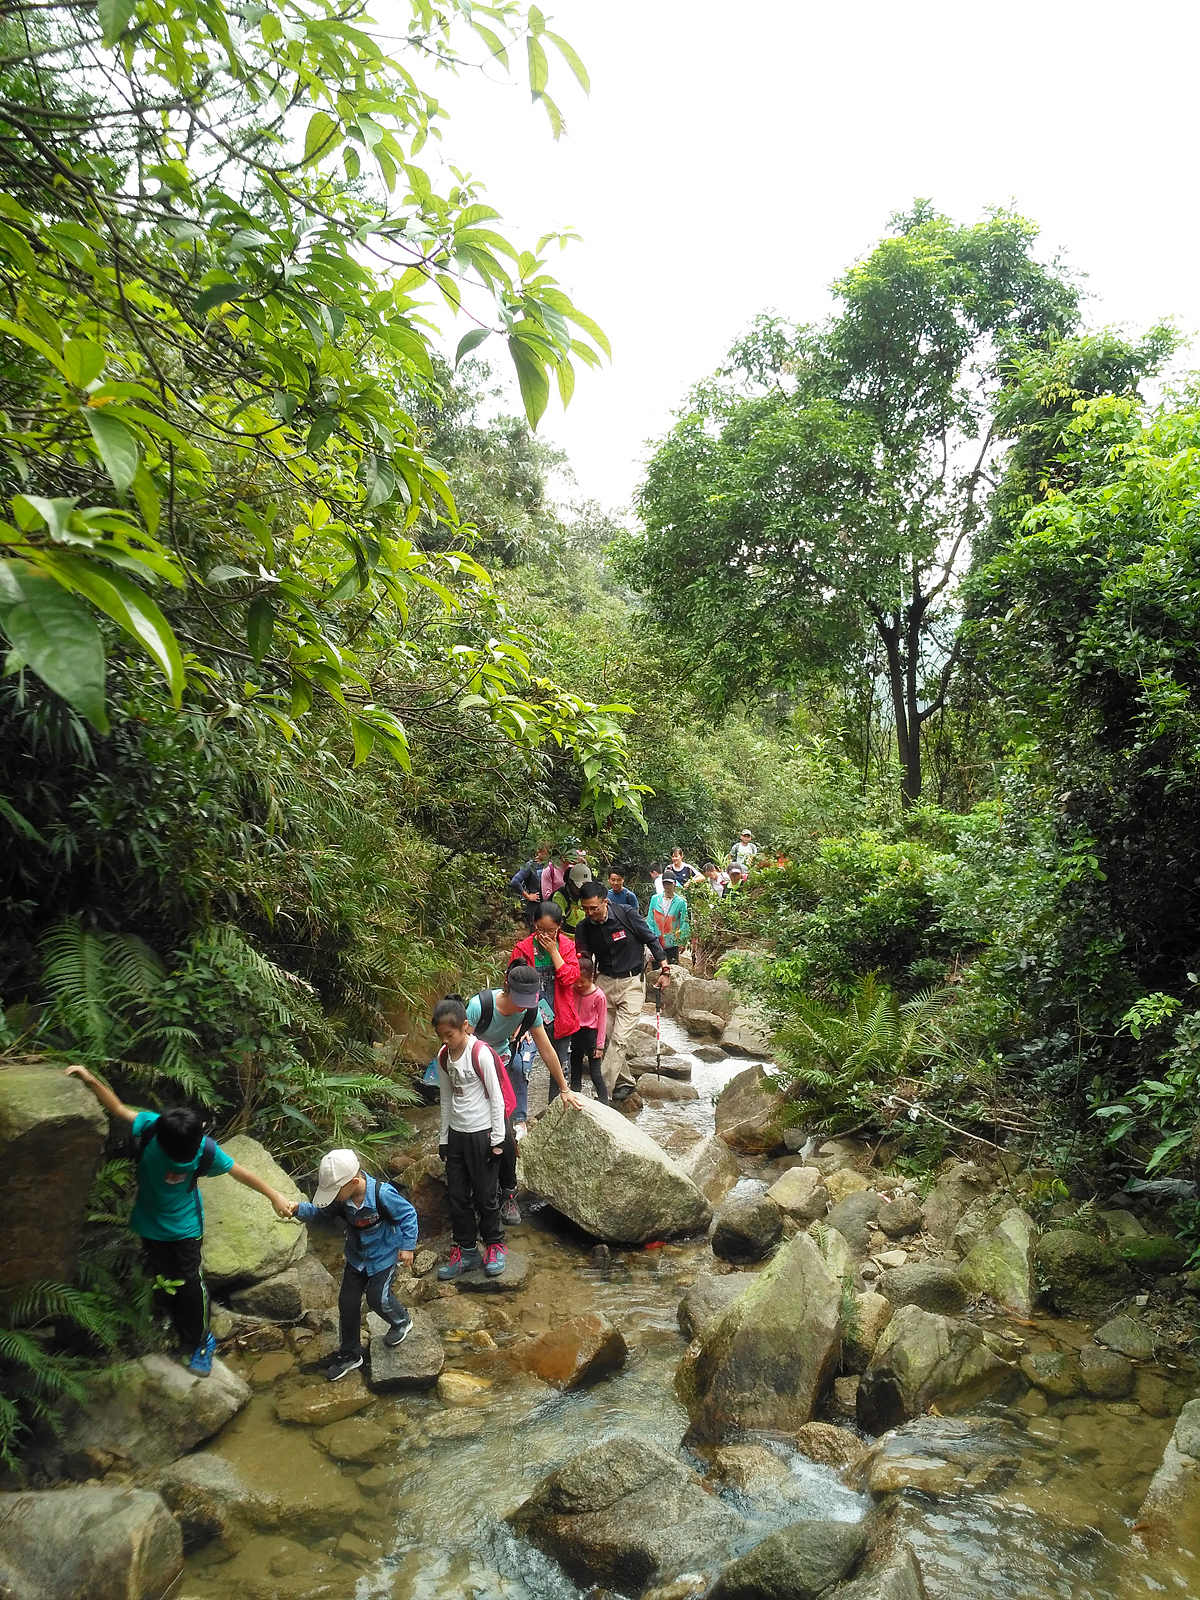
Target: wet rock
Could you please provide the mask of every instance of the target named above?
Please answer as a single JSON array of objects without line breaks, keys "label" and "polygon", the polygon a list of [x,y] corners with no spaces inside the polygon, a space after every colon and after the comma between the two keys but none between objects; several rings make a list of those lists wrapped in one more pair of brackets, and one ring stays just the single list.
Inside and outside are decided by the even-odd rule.
[{"label": "wet rock", "polygon": [[321,1429],[313,1436],[334,1460],[353,1464],[370,1462],[389,1440],[388,1430],[376,1423],[360,1417],[352,1417]]},{"label": "wet rock", "polygon": [[798,1523],[774,1533],[725,1569],[710,1593],[710,1600],[812,1600],[847,1574],[865,1549],[865,1535],[860,1524],[825,1520],[812,1520]]},{"label": "wet rock", "polygon": [[1037,1271],[1045,1287],[1046,1297],[1053,1308],[1068,1316],[1092,1317],[1104,1313],[1130,1292],[1131,1279],[1127,1268],[1114,1251],[1091,1235],[1068,1229],[1047,1232],[1039,1242],[1036,1255]]},{"label": "wet rock", "polygon": [[296,1360],[294,1353],[286,1351],[264,1354],[254,1365],[249,1378],[253,1387],[258,1388],[269,1386],[288,1374],[295,1368]]},{"label": "wet rock", "polygon": [[830,1600],[925,1600],[926,1593],[918,1563],[910,1550],[902,1549],[876,1560],[870,1557],[862,1570],[851,1582],[843,1584],[831,1594]]},{"label": "wet rock", "polygon": [[421,1420],[421,1429],[429,1438],[439,1440],[460,1439],[474,1437],[481,1433],[485,1426],[485,1419],[478,1409],[458,1408],[431,1415],[424,1415]]},{"label": "wet rock", "polygon": [[374,1398],[365,1386],[360,1372],[354,1372],[336,1384],[312,1384],[276,1398],[274,1402],[276,1416],[280,1421],[308,1426],[324,1426],[341,1421],[370,1405]]},{"label": "wet rock", "polygon": [[691,1013],[684,1025],[691,1036],[712,1041],[719,1041],[724,1037],[728,1024],[726,1019],[714,1013],[696,1011]]},{"label": "wet rock", "polygon": [[879,1433],[928,1410],[935,1403],[942,1413],[964,1410],[995,1390],[1011,1376],[1012,1368],[988,1349],[978,1328],[971,1324],[926,1311],[911,1303],[900,1307],[881,1336],[857,1394],[858,1423],[868,1432]]},{"label": "wet rock", "polygon": [[159,1494],[140,1489],[87,1485],[64,1490],[0,1494],[0,1589],[6,1600],[159,1600],[183,1567],[181,1530]]},{"label": "wet rock", "polygon": [[1170,1387],[1165,1380],[1155,1374],[1141,1370],[1135,1373],[1134,1398],[1140,1409],[1147,1415],[1158,1418],[1169,1416],[1172,1411]]},{"label": "wet rock", "polygon": [[647,1072],[637,1079],[638,1092],[644,1101],[657,1102],[690,1102],[699,1100],[698,1090],[689,1082],[680,1082],[668,1076],[660,1076]]},{"label": "wet rock", "polygon": [[[860,1257],[868,1251],[875,1216],[879,1208],[879,1196],[873,1191],[866,1188],[849,1193],[832,1205],[825,1220],[828,1226],[841,1234],[855,1255]],[[827,1181],[827,1187],[843,1177],[843,1173],[833,1173]],[[831,1200],[835,1191],[831,1190]]]},{"label": "wet rock", "polygon": [[782,1215],[777,1205],[764,1193],[754,1193],[734,1198],[719,1216],[712,1235],[712,1252],[720,1259],[739,1264],[751,1263],[762,1259],[778,1241],[782,1232]]},{"label": "wet rock", "polygon": [[762,1013],[750,1006],[738,1005],[734,1009],[719,1039],[721,1045],[727,1054],[768,1060],[772,1054],[772,1033],[769,1023]]},{"label": "wet rock", "polygon": [[958,1268],[959,1277],[969,1294],[986,1297],[1020,1317],[1030,1317],[1036,1298],[1034,1263],[1036,1229],[1032,1219],[1020,1208],[1012,1208],[1004,1215],[993,1230],[965,1256]]},{"label": "wet rock", "polygon": [[[280,1533],[306,1542],[341,1534],[369,1505],[348,1475],[317,1443],[308,1429],[292,1429],[283,1434],[262,1424],[270,1417],[271,1403],[264,1397],[254,1400],[243,1415],[227,1428],[207,1455],[227,1461],[255,1493],[278,1505],[278,1526]],[[228,1565],[222,1567],[223,1578],[230,1570]]]},{"label": "wet rock", "polygon": [[765,1154],[779,1148],[782,1143],[779,1121],[784,1097],[773,1086],[762,1065],[754,1065],[735,1075],[722,1091],[716,1102],[715,1115],[716,1133],[735,1151],[742,1154]]},{"label": "wet rock", "polygon": [[529,1267],[528,1258],[522,1251],[507,1247],[507,1263],[504,1273],[497,1277],[488,1277],[482,1267],[463,1274],[455,1281],[460,1293],[498,1295],[519,1292],[525,1288]]},{"label": "wet rock", "polygon": [[711,1205],[692,1182],[650,1137],[629,1123],[612,1107],[586,1100],[579,1109],[569,1108],[558,1098],[522,1141],[520,1159],[524,1184],[589,1233],[612,1242],[631,1244],[702,1231],[711,1219]]},{"label": "wet rock", "polygon": [[628,1349],[622,1333],[603,1314],[591,1313],[568,1319],[541,1336],[513,1347],[508,1354],[514,1365],[561,1390],[573,1390],[598,1381],[619,1370],[627,1358]]},{"label": "wet rock", "polygon": [[924,1229],[945,1246],[951,1242],[957,1223],[969,1206],[988,1190],[990,1182],[987,1172],[973,1163],[953,1162],[941,1175],[922,1206]]},{"label": "wet rock", "polygon": [[868,1446],[850,1430],[819,1422],[811,1422],[798,1429],[795,1438],[796,1448],[814,1462],[845,1472],[857,1466],[867,1454]]},{"label": "wet rock", "polygon": [[891,1319],[894,1311],[891,1301],[881,1294],[871,1290],[861,1293],[855,1293],[849,1303],[844,1305],[842,1336],[843,1340],[842,1370],[860,1373],[866,1370],[881,1335]]},{"label": "wet rock", "polygon": [[85,1398],[68,1409],[57,1449],[64,1453],[90,1448],[106,1450],[143,1468],[168,1463],[219,1431],[250,1399],[250,1387],[218,1359],[209,1378],[197,1378],[178,1362],[154,1353],[87,1380]]},{"label": "wet rock", "polygon": [[1164,1552],[1180,1550],[1195,1552],[1200,1531],[1200,1400],[1191,1400],[1183,1407],[1137,1516],[1135,1542],[1158,1559]]},{"label": "wet rock", "polygon": [[549,1555],[580,1585],[604,1584],[628,1595],[638,1595],[652,1581],[673,1578],[694,1565],[710,1563],[723,1544],[736,1537],[743,1525],[736,1513],[706,1491],[695,1472],[658,1446],[623,1434],[583,1450],[545,1480],[508,1519],[516,1531]]},{"label": "wet rock", "polygon": [[1021,1462],[1012,1440],[971,1419],[921,1418],[887,1434],[876,1447],[867,1469],[868,1486],[873,1494],[884,1495],[911,1488],[934,1495],[954,1495],[998,1488],[1009,1482]]},{"label": "wet rock", "polygon": [[[276,1534],[262,1537],[249,1543],[220,1567],[220,1584],[225,1593],[251,1600],[320,1600],[344,1593],[349,1570],[346,1564],[333,1554],[307,1549],[302,1541]],[[178,1600],[191,1600],[187,1591],[180,1593]]]},{"label": "wet rock", "polygon": [[1020,1362],[1020,1369],[1025,1376],[1037,1389],[1061,1399],[1072,1398],[1079,1393],[1082,1386],[1082,1377],[1078,1358],[1075,1354],[1058,1351],[1049,1351],[1025,1355]]},{"label": "wet rock", "polygon": [[876,1219],[877,1225],[884,1234],[893,1239],[904,1237],[921,1229],[924,1221],[921,1206],[913,1195],[902,1194],[880,1207]]},{"label": "wet rock", "polygon": [[446,1405],[475,1405],[490,1399],[491,1380],[458,1370],[448,1370],[443,1372],[437,1383],[438,1398]]},{"label": "wet rock", "polygon": [[720,1442],[746,1429],[762,1428],[792,1433],[811,1418],[836,1373],[841,1353],[840,1332],[841,1285],[807,1234],[799,1234],[785,1244],[722,1315],[703,1326],[677,1370],[676,1388],[692,1419],[688,1440]]},{"label": "wet rock", "polygon": [[790,1476],[787,1465],[763,1445],[735,1445],[717,1449],[713,1454],[713,1476],[721,1483],[751,1497],[767,1494]]},{"label": "wet rock", "polygon": [[1094,1335],[1096,1342],[1134,1361],[1151,1361],[1154,1356],[1154,1340],[1148,1328],[1140,1321],[1129,1315],[1122,1315],[1112,1319],[1100,1327]]},{"label": "wet rock", "polygon": [[380,1392],[428,1389],[435,1385],[444,1367],[444,1353],[440,1337],[426,1314],[418,1309],[411,1312],[414,1326],[404,1342],[394,1348],[388,1348],[383,1340],[389,1325],[373,1313],[368,1313],[367,1321],[370,1332],[370,1388]]},{"label": "wet rock", "polygon": [[952,1314],[963,1311],[966,1304],[966,1293],[962,1282],[955,1271],[946,1266],[931,1262],[911,1264],[884,1274],[879,1285],[881,1291],[895,1307],[916,1306],[925,1311]]},{"label": "wet rock", "polygon": [[712,1044],[702,1044],[694,1047],[691,1053],[698,1060],[708,1063],[716,1063],[725,1059],[726,1051],[720,1045]]},{"label": "wet rock", "polygon": [[830,1397],[829,1406],[831,1414],[851,1419],[856,1418],[857,1406],[857,1394],[860,1384],[860,1375],[847,1375],[835,1379]]},{"label": "wet rock", "polygon": [[673,1159],[712,1205],[718,1205],[738,1181],[739,1171],[736,1158],[727,1143],[715,1134],[697,1142],[678,1154],[673,1153]]},{"label": "wet rock", "polygon": [[684,984],[680,993],[676,1011],[677,1018],[687,1026],[691,1017],[698,1013],[714,1015],[724,1023],[728,1021],[734,1009],[734,999],[732,987],[726,979],[702,979],[690,977]]},{"label": "wet rock", "polygon": [[748,1286],[751,1280],[739,1274],[716,1276],[703,1272],[688,1289],[679,1305],[677,1317],[680,1331],[689,1341],[695,1338],[710,1321],[723,1314],[728,1307]]},{"label": "wet rock", "polygon": [[785,1172],[768,1190],[768,1195],[785,1215],[805,1224],[824,1217],[828,1208],[828,1193],[820,1173],[814,1167],[796,1166]]},{"label": "wet rock", "polygon": [[[852,1195],[869,1192],[869,1185],[863,1174],[854,1167],[847,1165],[830,1170],[825,1176],[824,1180],[831,1207],[835,1207]],[[878,1196],[876,1196],[876,1209],[878,1209]]]},{"label": "wet rock", "polygon": [[215,1539],[223,1539],[240,1527],[264,1528],[277,1526],[280,1512],[279,1499],[250,1485],[231,1462],[212,1452],[202,1452],[186,1456],[166,1469],[153,1484],[181,1528],[184,1551],[190,1552]]},{"label": "wet rock", "polygon": [[[253,1282],[283,1273],[307,1253],[307,1231],[304,1226],[277,1218],[267,1198],[223,1176],[201,1179],[199,1186],[204,1203],[205,1225],[202,1256],[205,1275],[211,1287],[218,1289],[228,1285]],[[262,1145],[243,1134],[224,1141],[222,1147],[237,1162],[267,1182],[287,1198],[298,1201],[305,1197]]]},{"label": "wet rock", "polygon": [[[75,1077],[67,1077],[60,1064],[7,1059],[0,1074],[0,1218],[0,1294],[6,1298],[40,1280],[69,1281],[73,1278],[88,1207],[88,1191],[108,1134],[108,1119],[92,1094]],[[70,1173],[72,1181],[53,1184],[52,1200],[47,1192],[49,1175]]]},{"label": "wet rock", "polygon": [[1128,1269],[1145,1279],[1153,1280],[1160,1276],[1181,1271],[1188,1264],[1188,1246],[1178,1239],[1155,1235],[1142,1238],[1128,1237],[1121,1240],[1115,1245],[1116,1254]]},{"label": "wet rock", "polygon": [[1087,1393],[1097,1398],[1119,1401],[1131,1393],[1133,1386],[1133,1368],[1126,1358],[1112,1350],[1102,1349],[1093,1345],[1085,1345],[1079,1352],[1079,1363],[1083,1385]]},{"label": "wet rock", "polygon": [[[675,1081],[680,1087],[690,1086],[692,1074],[691,1064],[686,1059],[663,1056],[658,1059],[652,1056],[631,1056],[626,1060],[630,1071],[638,1083],[639,1092],[644,1095],[653,1085],[656,1078],[660,1078],[667,1082]],[[697,1098],[693,1095],[681,1098]]]},{"label": "wet rock", "polygon": [[319,1259],[310,1251],[301,1258],[295,1269],[299,1283],[302,1307],[305,1312],[318,1312],[335,1308],[337,1300],[338,1287],[332,1275]]},{"label": "wet rock", "polygon": [[298,1269],[292,1268],[286,1271],[264,1279],[230,1294],[229,1303],[233,1311],[260,1316],[274,1322],[291,1322],[300,1318],[304,1310]]}]

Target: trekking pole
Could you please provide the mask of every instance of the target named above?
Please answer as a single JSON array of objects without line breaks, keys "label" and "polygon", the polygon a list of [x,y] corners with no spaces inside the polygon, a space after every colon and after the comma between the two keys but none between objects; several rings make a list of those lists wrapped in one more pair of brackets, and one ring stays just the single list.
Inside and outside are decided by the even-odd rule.
[{"label": "trekking pole", "polygon": [[661,1081],[661,1023],[662,1001],[662,990],[656,986],[655,991],[656,1021],[656,1077]]}]

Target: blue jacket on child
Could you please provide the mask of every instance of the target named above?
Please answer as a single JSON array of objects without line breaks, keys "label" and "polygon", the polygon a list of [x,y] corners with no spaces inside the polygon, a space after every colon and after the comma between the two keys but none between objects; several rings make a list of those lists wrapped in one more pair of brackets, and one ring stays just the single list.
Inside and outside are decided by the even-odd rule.
[{"label": "blue jacket on child", "polygon": [[301,1202],[294,1215],[303,1223],[342,1220],[346,1226],[344,1253],[347,1265],[371,1275],[395,1266],[398,1251],[414,1249],[418,1235],[418,1220],[415,1210],[393,1185],[367,1176],[363,1202],[359,1207],[348,1201],[333,1201],[322,1209],[309,1202]]}]

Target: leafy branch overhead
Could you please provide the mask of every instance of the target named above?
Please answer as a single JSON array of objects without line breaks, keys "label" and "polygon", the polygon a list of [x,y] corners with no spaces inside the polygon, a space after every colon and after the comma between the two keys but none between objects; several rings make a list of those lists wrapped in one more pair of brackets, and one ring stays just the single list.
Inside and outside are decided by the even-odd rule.
[{"label": "leafy branch overhead", "polygon": [[[549,48],[587,89],[586,69],[535,7],[413,4],[400,42],[376,29],[356,0],[229,5],[214,1],[102,0],[98,10],[20,2],[6,13],[0,111],[0,367],[5,397],[0,436],[8,515],[0,524],[0,623],[10,642],[9,669],[32,670],[103,733],[107,727],[106,640],[149,654],[177,706],[187,692],[290,737],[318,697],[344,716],[359,760],[376,744],[404,764],[409,741],[390,684],[426,656],[461,665],[460,693],[474,695],[490,670],[487,640],[505,623],[415,414],[437,400],[444,381],[435,313],[468,320],[457,361],[491,337],[506,343],[530,422],[537,425],[555,383],[565,405],[579,364],[597,366],[609,344],[548,271],[546,254],[573,236],[546,234],[532,251],[509,243],[475,181],[443,160],[419,166],[422,150],[436,151],[445,114],[422,75],[509,60],[523,46],[532,95],[546,107],[556,137],[563,119],[549,93]],[[568,744],[584,731],[556,696],[536,690],[520,720],[553,733],[552,704]],[[601,746],[617,782],[622,761],[619,741]]]}]

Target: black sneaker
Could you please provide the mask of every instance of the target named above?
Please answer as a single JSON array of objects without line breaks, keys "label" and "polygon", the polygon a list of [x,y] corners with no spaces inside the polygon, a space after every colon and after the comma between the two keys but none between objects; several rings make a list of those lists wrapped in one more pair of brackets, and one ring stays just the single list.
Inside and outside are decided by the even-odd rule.
[{"label": "black sneaker", "polygon": [[331,1363],[325,1370],[325,1376],[329,1382],[336,1382],[343,1378],[351,1372],[362,1367],[364,1363],[362,1353],[350,1356],[340,1354],[335,1357]]},{"label": "black sneaker", "polygon": [[401,1323],[392,1324],[384,1336],[384,1345],[389,1348],[394,1348],[401,1344],[412,1330],[413,1322],[411,1317],[407,1317],[405,1321]]},{"label": "black sneaker", "polygon": [[611,1095],[611,1101],[614,1103],[619,1103],[625,1100],[635,1092],[635,1086],[631,1084],[619,1084],[613,1091]]}]

